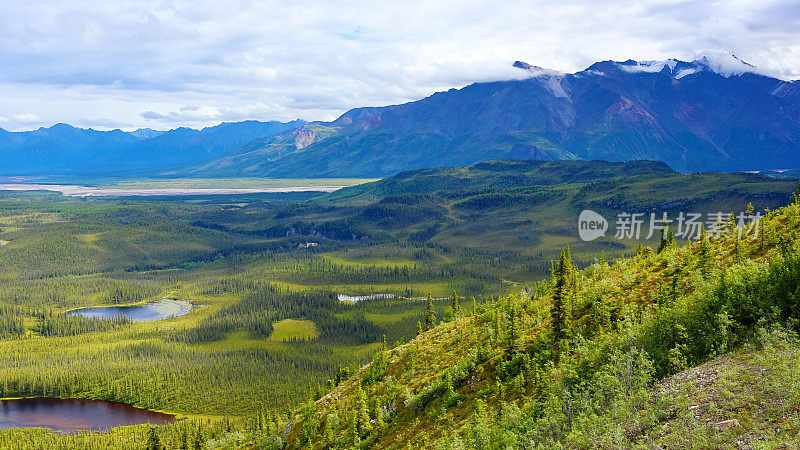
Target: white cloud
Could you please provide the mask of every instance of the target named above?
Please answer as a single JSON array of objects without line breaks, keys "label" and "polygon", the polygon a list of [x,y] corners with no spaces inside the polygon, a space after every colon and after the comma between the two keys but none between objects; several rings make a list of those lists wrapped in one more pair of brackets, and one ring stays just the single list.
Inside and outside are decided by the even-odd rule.
[{"label": "white cloud", "polygon": [[42,120],[38,115],[31,113],[23,113],[19,114],[14,114],[12,117],[15,122],[26,124],[36,124],[41,122]]},{"label": "white cloud", "polygon": [[795,36],[800,23],[800,6],[793,0],[715,2],[674,0],[643,0],[554,2],[546,1],[498,2],[489,0],[377,2],[372,1],[322,2],[308,0],[230,1],[141,0],[134,1],[9,2],[0,13],[0,89],[0,102],[0,114],[11,119],[3,125],[16,130],[34,125],[13,120],[15,114],[34,112],[44,123],[65,122],[76,124],[102,123],[167,128],[179,125],[205,126],[232,119],[329,119],[355,106],[391,104],[417,99],[433,92],[470,83],[522,76],[510,64],[517,59],[565,72],[579,71],[597,60],[663,60],[672,57],[689,60],[706,49],[725,49],[768,72],[787,78],[800,78],[800,43]]},{"label": "white cloud", "polygon": [[203,123],[214,120],[221,115],[217,108],[210,106],[187,105],[183,107],[178,111],[171,111],[164,114],[153,111],[146,111],[141,114],[142,118],[156,121],[160,123],[187,124]]}]

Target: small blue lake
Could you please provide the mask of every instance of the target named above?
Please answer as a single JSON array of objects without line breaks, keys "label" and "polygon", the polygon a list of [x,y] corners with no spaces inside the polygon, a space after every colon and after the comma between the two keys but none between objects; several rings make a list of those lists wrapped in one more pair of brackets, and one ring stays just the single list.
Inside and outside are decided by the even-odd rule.
[{"label": "small blue lake", "polygon": [[66,315],[81,315],[85,317],[96,318],[112,318],[122,315],[134,322],[144,322],[165,319],[184,315],[189,313],[192,309],[192,304],[187,301],[166,298],[159,301],[142,305],[122,306],[111,306],[82,308],[68,311]]}]

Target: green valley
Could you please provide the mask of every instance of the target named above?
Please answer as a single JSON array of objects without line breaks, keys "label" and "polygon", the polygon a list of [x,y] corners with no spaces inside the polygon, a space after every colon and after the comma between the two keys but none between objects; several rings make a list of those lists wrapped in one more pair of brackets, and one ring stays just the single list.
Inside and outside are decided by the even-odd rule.
[{"label": "green valley", "polygon": [[[0,447],[31,438],[38,448],[108,445],[137,448],[153,433],[169,448],[197,442],[203,447],[332,445],[338,447],[473,441],[466,431],[481,413],[491,417],[507,410],[525,420],[541,420],[558,386],[585,390],[613,355],[628,359],[635,342],[647,342],[661,310],[671,316],[693,312],[669,308],[712,290],[718,273],[733,263],[730,248],[715,250],[707,273],[697,270],[697,242],[654,255],[636,255],[638,242],[607,236],[588,243],[577,238],[577,214],[588,207],[610,218],[623,211],[744,211],[750,202],[758,212],[789,204],[797,181],[750,174],[677,174],[661,163],[541,162],[496,160],[467,167],[419,170],[325,194],[311,193],[139,198],[74,198],[39,192],[4,194],[0,197],[0,274],[0,398],[35,397],[101,399],[174,414],[181,420],[152,429],[141,425],[63,436],[33,428],[0,430]],[[572,279],[571,331],[562,338],[566,350],[556,350],[548,344],[551,261],[570,243],[571,263],[584,270]],[[166,297],[195,304],[190,314],[147,323],[62,314],[78,307],[146,304]],[[770,215],[764,230],[768,240],[745,252],[757,262],[745,269],[772,272],[772,255],[793,251],[792,207]],[[672,348],[644,347],[651,372],[637,389],[650,389],[653,381],[721,353],[712,342],[681,356],[682,366],[670,361]],[[730,351],[746,340],[748,327],[719,348]],[[697,331],[677,321],[669,342]],[[367,396],[368,426],[350,412],[361,411],[359,396]],[[514,434],[486,418],[487,433]],[[542,442],[564,442],[566,434],[542,437]],[[431,329],[417,336],[419,326]],[[658,246],[658,235],[648,245]]]},{"label": "green valley", "polygon": [[513,2],[436,0],[393,2],[110,0],[4,3],[0,13],[0,450],[301,450],[800,449],[800,45],[798,1]]}]

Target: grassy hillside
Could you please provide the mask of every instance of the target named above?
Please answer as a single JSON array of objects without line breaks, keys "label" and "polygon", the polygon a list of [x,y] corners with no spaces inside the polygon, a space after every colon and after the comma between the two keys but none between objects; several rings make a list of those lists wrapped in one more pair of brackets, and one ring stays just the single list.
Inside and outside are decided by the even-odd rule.
[{"label": "grassy hillside", "polygon": [[[290,447],[402,447],[487,448],[559,446],[621,448],[658,445],[663,448],[732,446],[737,442],[763,446],[799,445],[800,415],[797,411],[800,368],[797,358],[800,311],[800,205],[794,204],[770,213],[761,223],[761,238],[753,241],[733,238],[705,239],[688,245],[668,245],[658,254],[646,247],[634,258],[598,263],[577,271],[564,252],[551,280],[471,308],[456,307],[409,343],[378,352],[371,363],[292,417],[281,436]],[[726,356],[688,372],[684,371],[722,355]]]}]

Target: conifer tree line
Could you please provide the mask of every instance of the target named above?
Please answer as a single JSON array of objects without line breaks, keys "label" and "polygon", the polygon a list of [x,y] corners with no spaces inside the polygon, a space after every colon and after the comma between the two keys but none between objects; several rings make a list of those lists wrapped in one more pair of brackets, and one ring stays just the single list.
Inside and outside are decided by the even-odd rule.
[{"label": "conifer tree line", "polygon": [[85,317],[81,315],[77,315],[55,314],[49,311],[38,315],[36,329],[40,335],[47,337],[58,336],[69,336],[87,333],[113,330],[122,327],[131,323],[130,319],[122,315],[108,318],[90,317]]},{"label": "conifer tree line", "polygon": [[[16,306],[0,305],[0,338],[19,338],[29,336],[29,333],[35,333],[43,337],[64,336],[72,336],[87,333],[113,330],[129,324],[130,320],[123,316],[118,316],[109,318],[89,317],[78,315],[68,315],[61,313],[54,313],[52,309],[41,310]],[[26,323],[25,318],[35,318],[35,323],[31,328]]]},{"label": "conifer tree line", "polygon": [[[314,322],[319,332],[319,341],[337,344],[356,345],[378,342],[384,336],[391,341],[408,338],[412,335],[416,321],[424,319],[428,329],[436,324],[436,309],[442,309],[443,305],[435,306],[430,294],[426,301],[424,317],[416,301],[402,298],[375,300],[355,305],[340,301],[335,293],[322,290],[303,292],[288,291],[273,284],[232,277],[219,279],[205,288],[205,293],[220,295],[224,293],[236,293],[241,296],[241,300],[202,320],[199,326],[176,332],[168,336],[167,340],[192,343],[219,341],[232,331],[247,331],[252,338],[268,338],[273,331],[272,324],[284,319],[302,319]],[[393,313],[405,313],[401,319],[379,325],[367,319],[365,314],[369,312]]]},{"label": "conifer tree line", "polygon": [[274,254],[265,265],[263,276],[276,280],[299,282],[310,284],[367,284],[421,282],[462,278],[467,278],[488,283],[499,283],[499,277],[465,264],[448,264],[426,265],[417,264],[388,267],[376,266],[348,266],[335,263],[323,258],[303,257],[288,257]]}]

